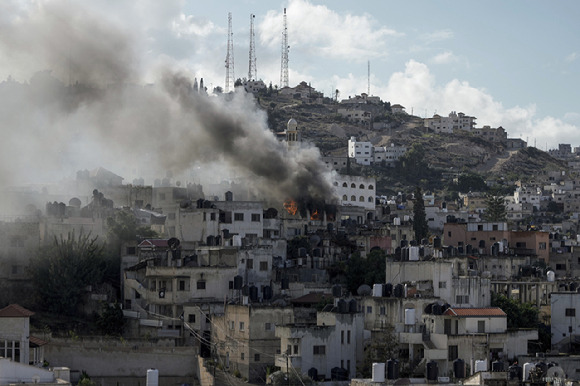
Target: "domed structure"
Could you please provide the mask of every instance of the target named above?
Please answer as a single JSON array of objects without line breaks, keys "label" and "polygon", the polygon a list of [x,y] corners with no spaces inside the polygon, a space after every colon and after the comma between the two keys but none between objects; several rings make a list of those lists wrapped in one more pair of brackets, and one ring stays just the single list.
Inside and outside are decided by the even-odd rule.
[{"label": "domed structure", "polygon": [[294,146],[296,146],[300,141],[300,137],[299,132],[297,126],[298,126],[297,121],[293,118],[292,118],[288,121],[287,125],[286,136],[286,140],[289,147]]}]

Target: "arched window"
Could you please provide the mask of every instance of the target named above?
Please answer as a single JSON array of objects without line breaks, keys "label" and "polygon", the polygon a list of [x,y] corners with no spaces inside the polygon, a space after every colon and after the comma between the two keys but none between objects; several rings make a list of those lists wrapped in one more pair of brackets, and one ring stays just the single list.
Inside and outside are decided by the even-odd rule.
[{"label": "arched window", "polygon": [[372,190],[374,188],[373,185],[369,185],[368,188],[370,190]]},{"label": "arched window", "polygon": [[348,199],[347,195],[343,195],[342,198],[343,201],[347,201]]},{"label": "arched window", "polygon": [[364,202],[365,200],[364,201],[364,196],[360,196],[359,198],[359,202]]},{"label": "arched window", "polygon": [[353,194],[351,197],[351,201],[356,201],[356,198]]},{"label": "arched window", "polygon": [[345,181],[342,186],[342,187],[346,187],[344,188],[348,187],[347,183]]},{"label": "arched window", "polygon": [[368,202],[371,203],[373,202],[373,197],[371,196],[368,197]]},{"label": "arched window", "polygon": [[338,182],[335,181],[334,184],[334,186],[338,186]]},{"label": "arched window", "polygon": [[364,189],[364,184],[360,184],[359,189]]},{"label": "arched window", "polygon": [[356,187],[355,183],[352,183],[351,186],[351,188],[356,188]]}]

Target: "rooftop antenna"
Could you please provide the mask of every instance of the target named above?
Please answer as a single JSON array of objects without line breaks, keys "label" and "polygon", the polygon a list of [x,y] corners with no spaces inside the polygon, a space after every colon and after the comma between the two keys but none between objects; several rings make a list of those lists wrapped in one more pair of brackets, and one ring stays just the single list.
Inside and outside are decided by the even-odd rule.
[{"label": "rooftop antenna", "polygon": [[250,13],[250,37],[249,58],[249,62],[248,81],[257,80],[257,69],[256,65],[255,46],[255,42],[254,23],[255,15]]},{"label": "rooftop antenna", "polygon": [[228,14],[228,32],[227,49],[227,53],[225,63],[226,70],[225,91],[227,93],[234,90],[234,56],[233,43],[232,20],[232,15],[230,11]]},{"label": "rooftop antenna", "polygon": [[370,93],[370,59],[368,62],[368,74],[367,78],[368,82],[368,87],[367,94],[368,96],[372,95]]},{"label": "rooftop antenna", "polygon": [[288,67],[288,63],[289,59],[288,60],[289,51],[288,38],[287,23],[286,8],[284,8],[283,23],[282,49],[281,66],[280,85],[280,89],[285,87],[289,87]]}]

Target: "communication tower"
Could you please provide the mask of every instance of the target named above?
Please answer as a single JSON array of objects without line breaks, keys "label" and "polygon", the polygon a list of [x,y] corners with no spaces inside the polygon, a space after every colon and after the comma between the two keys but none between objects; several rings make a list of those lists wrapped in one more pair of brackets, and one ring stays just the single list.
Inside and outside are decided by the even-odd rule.
[{"label": "communication tower", "polygon": [[257,80],[257,71],[255,51],[255,42],[254,23],[255,15],[250,13],[250,37],[249,58],[249,62],[248,81]]},{"label": "communication tower", "polygon": [[225,63],[226,70],[225,91],[226,93],[234,91],[234,85],[235,81],[234,72],[234,54],[233,43],[232,20],[232,15],[230,11],[228,14],[228,32],[227,49],[227,53]]},{"label": "communication tower", "polygon": [[288,69],[288,63],[289,59],[288,56],[289,52],[288,37],[287,23],[286,8],[284,8],[283,23],[282,49],[281,66],[280,85],[280,89],[284,88],[289,86]]}]

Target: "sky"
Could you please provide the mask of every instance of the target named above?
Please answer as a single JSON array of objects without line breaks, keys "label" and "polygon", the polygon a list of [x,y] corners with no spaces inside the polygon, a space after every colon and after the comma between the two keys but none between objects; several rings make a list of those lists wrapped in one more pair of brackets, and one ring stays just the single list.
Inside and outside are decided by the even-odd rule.
[{"label": "sky", "polygon": [[[0,4],[0,81],[9,79],[32,84],[33,75],[44,70],[65,83],[90,82],[97,85],[121,83],[158,84],[163,69],[169,68],[190,78],[202,78],[210,91],[217,85],[225,89],[228,13],[232,13],[234,78],[248,77],[250,15],[254,14],[257,75],[267,84],[279,85],[283,11],[286,7],[289,45],[289,82],[292,87],[304,80],[329,97],[338,88],[341,99],[367,92],[370,78],[370,93],[394,104],[402,104],[408,112],[421,117],[461,112],[477,118],[477,126],[504,127],[510,137],[521,138],[542,150],[556,148],[560,142],[580,147],[580,22],[580,2],[574,0],[546,1],[442,1],[420,0],[412,1],[368,0],[362,3],[340,0],[291,0],[285,1],[247,0],[208,2],[181,0],[94,0],[90,2],[71,0],[3,0]],[[116,135],[130,136],[119,128]],[[0,127],[5,132],[10,129],[5,125]]]}]

